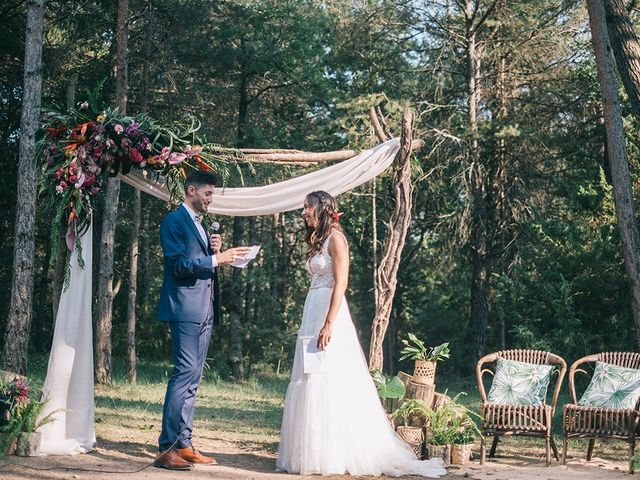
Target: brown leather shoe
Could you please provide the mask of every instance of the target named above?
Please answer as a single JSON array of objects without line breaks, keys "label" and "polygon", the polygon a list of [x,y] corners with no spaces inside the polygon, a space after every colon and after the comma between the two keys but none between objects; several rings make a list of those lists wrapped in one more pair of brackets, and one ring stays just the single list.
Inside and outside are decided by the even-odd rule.
[{"label": "brown leather shoe", "polygon": [[154,467],[163,468],[171,470],[189,470],[193,467],[192,463],[182,458],[175,449],[171,449],[164,452],[159,452],[153,464]]},{"label": "brown leather shoe", "polygon": [[195,464],[212,465],[217,465],[218,463],[215,458],[206,456],[202,454],[192,446],[180,449],[176,449],[176,451],[180,457],[186,461],[191,462]]}]

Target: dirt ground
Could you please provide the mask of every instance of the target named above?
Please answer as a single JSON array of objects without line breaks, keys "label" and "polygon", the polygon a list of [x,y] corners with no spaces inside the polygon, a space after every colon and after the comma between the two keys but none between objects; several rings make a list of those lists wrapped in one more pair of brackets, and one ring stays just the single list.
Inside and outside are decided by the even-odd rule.
[{"label": "dirt ground", "polygon": [[[89,454],[63,457],[5,457],[0,464],[0,479],[6,480],[31,479],[37,480],[52,479],[121,480],[128,479],[167,479],[190,480],[194,479],[257,480],[316,479],[321,477],[289,475],[274,472],[275,458],[273,453],[248,449],[232,443],[219,440],[202,445],[203,452],[215,455],[221,465],[208,467],[198,466],[188,472],[173,472],[152,467],[154,452],[152,446],[129,442],[114,442],[98,438],[97,448]],[[596,457],[590,462],[584,461],[582,453],[577,453],[564,467],[554,460],[550,467],[545,467],[541,456],[537,451],[526,456],[520,456],[511,452],[501,455],[481,466],[477,461],[461,467],[451,467],[446,479],[495,480],[593,480],[631,478],[626,471],[626,462],[622,460],[613,460]],[[327,479],[343,479],[348,477],[334,476]],[[620,443],[620,451],[626,451],[626,447]],[[361,479],[374,477],[350,477]],[[408,479],[414,479],[419,477],[402,477]]]}]

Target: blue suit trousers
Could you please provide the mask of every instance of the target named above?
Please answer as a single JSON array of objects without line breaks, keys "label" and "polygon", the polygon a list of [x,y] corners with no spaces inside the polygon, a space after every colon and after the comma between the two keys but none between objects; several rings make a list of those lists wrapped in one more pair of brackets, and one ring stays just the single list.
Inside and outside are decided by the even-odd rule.
[{"label": "blue suit trousers", "polygon": [[167,388],[164,404],[162,426],[162,430],[159,440],[159,448],[161,452],[171,448],[185,448],[191,445],[196,392],[200,383],[211,337],[214,317],[212,305],[206,321],[199,323],[182,321],[170,322],[170,328],[172,336],[172,356],[174,367]]}]

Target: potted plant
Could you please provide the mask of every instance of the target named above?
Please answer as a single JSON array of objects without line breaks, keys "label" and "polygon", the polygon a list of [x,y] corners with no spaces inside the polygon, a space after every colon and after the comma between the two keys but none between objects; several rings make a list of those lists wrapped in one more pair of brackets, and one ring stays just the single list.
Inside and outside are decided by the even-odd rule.
[{"label": "potted plant", "polygon": [[370,371],[378,393],[386,412],[391,412],[394,408],[394,403],[404,397],[406,389],[404,384],[398,376],[393,376],[393,377],[386,375],[381,371],[377,369]]},{"label": "potted plant", "polygon": [[397,409],[392,413],[392,418],[397,424],[396,430],[398,434],[405,442],[409,444],[420,460],[422,457],[422,449],[424,441],[424,427],[427,421],[430,410],[419,401],[414,399],[405,399]]},{"label": "potted plant", "polygon": [[[473,417],[480,418],[477,414],[458,402],[459,397],[464,394],[461,392],[435,410],[429,410],[429,432],[427,443],[429,458],[441,457],[448,467],[453,456],[454,445],[467,445],[466,449],[468,453],[467,460],[470,456],[470,449],[476,435],[480,433]],[[458,453],[464,456],[464,452],[456,452],[456,461]],[[459,450],[456,446],[455,450]]]},{"label": "potted plant", "polygon": [[413,382],[420,384],[425,384],[430,385],[434,384],[437,361],[441,361],[450,357],[450,351],[448,342],[439,345],[435,347],[426,347],[423,341],[419,340],[413,333],[408,333],[408,340],[403,338],[402,342],[405,346],[401,352],[400,361],[409,358],[415,361],[413,377]]},{"label": "potted plant", "polygon": [[15,453],[20,456],[38,456],[40,453],[40,447],[42,434],[37,430],[41,427],[56,420],[54,416],[60,409],[51,412],[42,418],[39,418],[47,401],[46,399],[40,400],[30,399],[19,407],[16,417],[19,419],[19,432],[17,439]]},{"label": "potted plant", "polygon": [[451,441],[451,464],[456,465],[462,465],[468,463],[471,457],[472,449],[473,444],[476,438],[476,433],[474,429],[470,427],[465,427],[458,431],[453,434]]}]

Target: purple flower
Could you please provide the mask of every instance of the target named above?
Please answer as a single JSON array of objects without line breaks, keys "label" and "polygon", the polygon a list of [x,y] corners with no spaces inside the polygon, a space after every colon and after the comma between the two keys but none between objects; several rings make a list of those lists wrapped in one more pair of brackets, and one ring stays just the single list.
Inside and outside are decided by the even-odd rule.
[{"label": "purple flower", "polygon": [[134,137],[139,135],[140,133],[140,125],[135,122],[131,124],[126,128],[126,134],[129,136]]}]

